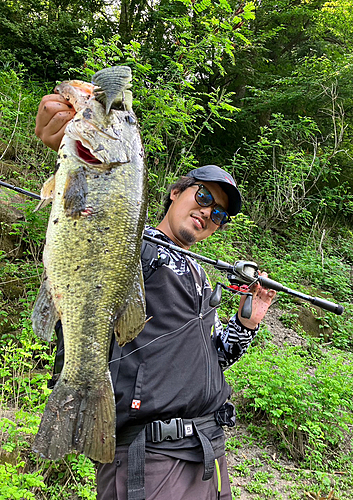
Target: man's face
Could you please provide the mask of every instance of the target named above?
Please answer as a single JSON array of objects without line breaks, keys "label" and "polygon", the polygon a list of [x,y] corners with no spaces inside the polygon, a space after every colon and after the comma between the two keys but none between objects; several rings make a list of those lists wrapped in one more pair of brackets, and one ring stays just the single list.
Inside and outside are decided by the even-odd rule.
[{"label": "man's face", "polygon": [[[213,234],[219,226],[214,223],[210,217],[214,205],[207,207],[203,207],[198,204],[195,199],[195,194],[198,189],[198,185],[193,185],[182,192],[173,189],[170,196],[172,203],[166,217],[167,221],[167,225],[161,229],[174,241],[184,248],[188,248],[194,243],[202,240]],[[222,189],[219,184],[214,182],[194,181],[203,185],[209,190],[213,197],[216,204],[221,205],[224,209],[228,209],[228,197]]]}]

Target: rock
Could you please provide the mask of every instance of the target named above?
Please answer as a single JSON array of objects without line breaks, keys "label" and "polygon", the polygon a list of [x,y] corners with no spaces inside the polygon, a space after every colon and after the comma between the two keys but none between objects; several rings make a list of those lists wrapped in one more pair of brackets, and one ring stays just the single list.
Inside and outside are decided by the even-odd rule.
[{"label": "rock", "polygon": [[0,250],[13,257],[18,257],[22,255],[23,249],[21,238],[21,236],[14,226],[17,223],[24,219],[24,216],[19,206],[24,203],[24,199],[20,195],[11,193],[5,188],[0,188]]},{"label": "rock", "polygon": [[298,321],[306,333],[315,338],[324,338],[325,342],[327,342],[331,339],[333,332],[332,328],[328,326],[323,318],[324,314],[323,310],[316,306],[310,304],[310,307],[306,307],[300,306],[298,316]]}]

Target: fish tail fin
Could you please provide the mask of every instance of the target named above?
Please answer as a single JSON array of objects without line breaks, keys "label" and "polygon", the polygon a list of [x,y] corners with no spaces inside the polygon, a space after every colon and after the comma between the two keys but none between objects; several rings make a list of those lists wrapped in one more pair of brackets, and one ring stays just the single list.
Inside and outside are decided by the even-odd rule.
[{"label": "fish tail fin", "polygon": [[80,414],[80,418],[78,422],[74,439],[75,441],[75,446],[78,451],[95,460],[102,463],[111,463],[115,455],[115,437],[116,433],[115,418],[115,411],[116,411],[111,379],[110,373],[108,370],[105,378],[99,386],[95,390],[89,389],[89,396],[85,404],[87,405]]},{"label": "fish tail fin", "polygon": [[68,385],[62,375],[55,386],[46,406],[33,446],[33,451],[40,454],[44,458],[53,460],[61,458],[74,451],[81,453],[94,460],[104,463],[112,462],[115,455],[115,405],[110,374],[108,370],[103,380],[94,388],[89,386],[76,389]]},{"label": "fish tail fin", "polygon": [[[130,83],[132,76],[130,67],[126,66],[112,66],[114,67],[105,68],[95,73],[92,79],[92,83],[99,87],[94,90],[94,94],[97,100],[103,103],[106,107],[106,114],[108,114],[115,100],[121,95],[120,102],[124,102],[124,96],[121,94],[131,87]],[[130,93],[128,100],[131,110],[132,102],[132,94]]]}]

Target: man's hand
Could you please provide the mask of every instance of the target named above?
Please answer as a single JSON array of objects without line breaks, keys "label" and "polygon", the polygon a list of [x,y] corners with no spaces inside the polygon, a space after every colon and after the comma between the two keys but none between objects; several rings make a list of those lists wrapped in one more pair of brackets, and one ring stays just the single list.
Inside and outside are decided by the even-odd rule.
[{"label": "man's hand", "polygon": [[44,96],[39,106],[37,115],[35,132],[45,145],[56,151],[58,151],[67,123],[72,119],[75,114],[75,111],[72,105],[61,96],[57,94],[49,94],[51,95]]},{"label": "man's hand", "polygon": [[[252,313],[249,319],[241,317],[241,311],[247,296],[242,295],[240,302],[238,314],[238,318],[245,328],[255,329],[260,322],[261,322],[273,300],[276,294],[275,290],[263,288],[260,284],[257,283],[251,287],[252,297]],[[259,273],[260,276],[267,277],[267,273],[263,272],[264,273]]]}]

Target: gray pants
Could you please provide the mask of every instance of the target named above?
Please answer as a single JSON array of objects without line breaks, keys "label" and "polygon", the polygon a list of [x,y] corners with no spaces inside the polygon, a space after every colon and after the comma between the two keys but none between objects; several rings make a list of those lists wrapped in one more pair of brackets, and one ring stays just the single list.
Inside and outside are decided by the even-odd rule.
[{"label": "gray pants", "polygon": [[[212,479],[202,482],[203,468],[203,463],[184,461],[156,453],[146,452],[145,469],[145,484],[146,500],[217,500],[218,484],[216,470]],[[97,500],[127,500],[127,446],[119,446],[113,464],[99,464],[97,475]],[[218,458],[221,474],[221,500],[231,500],[232,498],[225,456]]]}]

